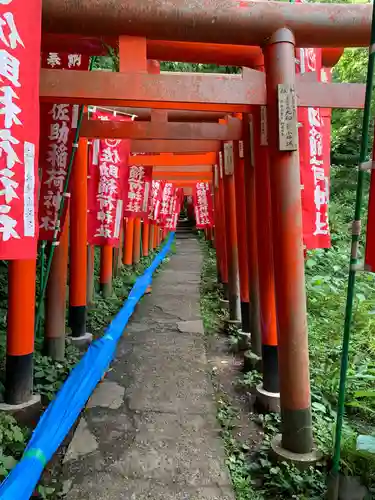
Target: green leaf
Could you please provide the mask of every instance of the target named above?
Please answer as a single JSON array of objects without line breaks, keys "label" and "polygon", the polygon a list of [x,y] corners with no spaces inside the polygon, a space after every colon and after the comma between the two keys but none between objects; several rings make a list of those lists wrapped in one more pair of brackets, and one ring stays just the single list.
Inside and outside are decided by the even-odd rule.
[{"label": "green leaf", "polygon": [[366,397],[375,398],[375,391],[358,391],[354,393],[354,397]]},{"label": "green leaf", "polygon": [[315,402],[312,403],[312,408],[319,412],[326,413],[326,408],[323,404]]},{"label": "green leaf", "polygon": [[316,265],[316,261],[312,259],[307,259],[306,263],[306,267],[310,269],[314,267]]},{"label": "green leaf", "polygon": [[1,458],[1,462],[4,467],[8,470],[10,470],[17,464],[17,460],[15,460],[15,458],[11,456],[3,455]]}]

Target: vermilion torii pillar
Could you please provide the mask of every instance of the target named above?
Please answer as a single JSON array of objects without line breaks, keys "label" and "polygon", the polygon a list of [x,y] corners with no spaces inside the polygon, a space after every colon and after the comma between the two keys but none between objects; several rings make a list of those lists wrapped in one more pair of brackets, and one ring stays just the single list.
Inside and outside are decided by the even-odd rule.
[{"label": "vermilion torii pillar", "polygon": [[228,276],[227,253],[226,226],[226,217],[224,205],[225,202],[224,197],[224,169],[222,152],[220,152],[218,156],[219,163],[218,166],[218,173],[219,171],[218,180],[219,184],[218,193],[218,213],[217,217],[220,218],[220,224],[219,226],[220,232],[221,252],[220,250],[221,264],[221,280],[223,287],[224,299],[228,299],[229,294],[228,287]]},{"label": "vermilion torii pillar", "polygon": [[240,326],[240,307],[239,286],[238,263],[237,233],[235,192],[234,173],[234,141],[224,142],[224,173],[223,177],[224,191],[224,198],[223,202],[225,214],[226,228],[225,236],[226,240],[228,279],[229,318],[229,325]]},{"label": "vermilion torii pillar", "polygon": [[79,342],[87,340],[91,340],[91,336],[86,333],[87,307],[87,195],[88,142],[87,139],[80,138],[78,148],[73,167],[71,182],[70,228],[70,260],[69,264],[70,276],[69,301],[70,305],[69,310],[69,317],[73,340]]},{"label": "vermilion torii pillar", "polygon": [[[120,72],[124,72],[147,73],[148,69],[146,38],[121,36],[119,39],[119,50]],[[141,219],[137,217],[133,219],[129,219],[126,225],[125,234],[124,263],[128,265],[139,263],[140,257],[141,233]],[[131,250],[129,247],[130,243],[132,246]]]},{"label": "vermilion torii pillar", "polygon": [[[63,361],[65,356],[66,297],[67,287],[68,260],[69,248],[69,206],[68,208],[59,243],[54,252],[46,291],[45,312],[44,354],[56,360]],[[69,203],[68,199],[65,203]]]},{"label": "vermilion torii pillar", "polygon": [[250,316],[249,293],[248,271],[247,250],[246,204],[245,199],[246,198],[245,187],[244,156],[243,145],[243,141],[234,141],[234,168],[236,208],[237,235],[238,255],[239,284],[240,288],[241,322],[242,333],[250,333]]},{"label": "vermilion torii pillar", "polygon": [[101,245],[100,262],[100,287],[102,294],[104,298],[109,298],[112,294],[112,287],[113,265],[113,256],[114,248],[110,245]]},{"label": "vermilion torii pillar", "polygon": [[[276,437],[272,445],[281,455],[286,456],[291,452],[304,455],[307,459],[312,456],[313,444],[310,399],[309,365],[304,272],[304,261],[302,235],[302,218],[296,109],[294,89],[295,81],[295,45],[293,33],[287,29],[280,29],[273,34],[264,50],[266,72],[268,137],[270,156],[270,173],[272,208],[273,248],[277,316],[278,324],[280,394],[282,429],[281,441]],[[283,113],[287,106],[290,113]]]},{"label": "vermilion torii pillar", "polygon": [[134,219],[130,218],[128,219],[124,218],[124,233],[123,256],[123,264],[128,266],[133,264],[133,260],[132,256],[133,254],[133,247],[134,225]]},{"label": "vermilion torii pillar", "polygon": [[246,192],[245,203],[246,208],[247,248],[248,277],[249,289],[250,319],[251,341],[251,351],[261,359],[261,340],[260,327],[259,304],[258,258],[257,239],[256,209],[255,190],[254,149],[252,144],[250,144],[250,140],[253,136],[251,115],[244,114],[242,123],[243,129],[244,157],[245,188]]},{"label": "vermilion torii pillar", "polygon": [[262,349],[262,368],[263,380],[262,385],[258,387],[258,396],[265,409],[273,411],[279,411],[279,388],[277,328],[275,298],[272,233],[271,195],[270,190],[268,141],[266,125],[266,107],[255,107],[252,114],[253,126],[253,142],[255,169],[255,186],[257,237],[257,248],[259,287],[259,308]]}]

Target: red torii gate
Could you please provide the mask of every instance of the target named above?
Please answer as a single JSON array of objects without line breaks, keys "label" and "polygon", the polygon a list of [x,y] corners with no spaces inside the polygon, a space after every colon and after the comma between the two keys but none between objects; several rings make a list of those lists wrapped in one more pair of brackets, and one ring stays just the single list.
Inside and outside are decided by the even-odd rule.
[{"label": "red torii gate", "polygon": [[[156,5],[153,1],[128,0],[114,4],[112,0],[101,0],[93,4],[87,0],[82,2],[45,0],[43,4],[43,30],[52,33],[72,33],[91,36],[129,35],[120,39],[120,73],[81,73],[41,70],[40,101],[70,103],[221,112],[225,114],[243,113],[246,134],[248,125],[248,115],[256,106],[267,105],[268,146],[270,162],[274,246],[278,244],[278,251],[274,252],[276,303],[280,342],[279,347],[281,408],[283,428],[280,452],[308,455],[313,451],[308,363],[303,251],[301,236],[301,210],[298,147],[291,150],[280,147],[278,129],[278,87],[295,89],[298,106],[361,108],[364,101],[364,86],[355,84],[322,84],[303,76],[296,78],[294,64],[294,47],[323,47],[366,46],[369,40],[371,5],[290,4],[271,2],[265,3],[219,0],[208,6],[186,8],[186,0],[177,0]],[[243,76],[147,74],[147,40],[141,37],[183,42],[220,43],[223,32],[226,44],[256,46],[262,45],[265,58],[265,74],[254,70],[244,70]],[[227,124],[166,123],[157,125],[140,123],[84,123],[85,136],[130,137],[140,141],[179,141],[181,151],[185,140],[211,142],[212,149],[202,149],[208,152],[217,152],[217,141],[232,141],[237,150],[239,140],[244,140],[246,186],[250,189],[254,181],[251,172],[248,135],[239,133],[235,119]],[[13,260],[9,279],[21,281],[27,291],[24,300],[10,303],[9,314],[15,316],[31,310],[28,301],[35,286],[35,261],[28,266]],[[235,220],[233,179],[230,174],[218,198],[230,206],[224,217],[234,235]],[[13,330],[9,328],[9,337],[30,336],[30,332],[20,331],[19,325]],[[137,49],[137,57],[127,58],[125,48],[130,44]],[[252,222],[254,197],[246,201],[248,217]],[[169,150],[159,145],[159,152],[165,153]],[[76,209],[83,213],[85,209],[81,203]],[[25,378],[30,380],[31,374],[24,372]],[[29,388],[21,396],[31,395]],[[162,49],[155,43],[152,50]],[[251,58],[249,49],[246,57]]]}]

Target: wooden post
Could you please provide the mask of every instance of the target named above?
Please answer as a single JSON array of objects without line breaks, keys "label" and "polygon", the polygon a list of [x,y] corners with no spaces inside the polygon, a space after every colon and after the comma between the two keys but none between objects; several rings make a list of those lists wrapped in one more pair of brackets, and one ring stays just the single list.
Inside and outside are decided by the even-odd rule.
[{"label": "wooden post", "polygon": [[89,244],[87,247],[87,294],[86,292],[87,298],[87,305],[89,306],[93,303],[94,297],[94,274],[95,252],[95,246]]},{"label": "wooden post", "polygon": [[147,257],[149,254],[149,239],[150,227],[150,223],[148,219],[144,217],[143,224],[142,240],[143,256]]},{"label": "wooden post", "polygon": [[113,261],[113,247],[108,245],[101,246],[100,275],[100,287],[103,297],[106,298],[110,297],[112,294],[112,283]]},{"label": "wooden post", "polygon": [[[120,72],[147,73],[149,68],[152,72],[154,65],[147,62],[147,44],[146,38],[140,37],[121,36],[119,39],[119,54]],[[141,229],[141,219],[137,217],[129,224],[129,219],[127,226],[127,233],[125,239],[125,243],[128,247],[123,252],[128,254],[125,258],[126,264],[137,264],[140,259]],[[130,250],[129,246],[131,241],[132,247],[132,256],[129,255]],[[134,234],[131,236],[131,231]]]},{"label": "wooden post", "polygon": [[5,386],[4,400],[6,404],[13,405],[25,403],[31,400],[33,389],[33,356],[34,346],[35,300],[36,266],[36,259],[32,260],[14,260],[8,262],[8,306],[7,329],[7,340]]},{"label": "wooden post", "polygon": [[124,235],[124,241],[123,262],[124,265],[132,265],[133,261],[133,248],[134,226],[134,219],[130,218],[126,220],[124,219],[125,228]]},{"label": "wooden post", "polygon": [[71,183],[70,231],[70,260],[69,264],[70,274],[70,288],[69,292],[70,308],[69,313],[72,336],[80,339],[86,336],[87,298],[86,299],[87,277],[87,164],[88,160],[87,139],[80,139],[72,174]]},{"label": "wooden post", "polygon": [[[268,136],[270,155],[270,177],[272,208],[273,247],[279,350],[279,367],[282,432],[281,443],[275,440],[275,444],[295,454],[310,454],[313,447],[311,412],[308,343],[302,231],[302,217],[296,109],[293,92],[295,81],[295,43],[293,34],[287,28],[275,31],[264,50],[266,71]],[[281,89],[288,100],[279,108],[281,97]],[[287,117],[281,112],[287,108],[289,112]],[[281,133],[287,129],[289,134]]]},{"label": "wooden post", "polygon": [[276,315],[272,238],[272,223],[271,200],[269,172],[269,157],[267,143],[267,129],[263,126],[266,108],[256,107],[252,113],[253,121],[254,154],[255,166],[256,219],[257,235],[259,287],[260,319],[262,346],[263,390],[268,393],[279,394],[278,355],[277,324]]},{"label": "wooden post", "polygon": [[244,333],[248,333],[251,331],[250,326],[249,282],[248,282],[247,237],[246,215],[244,157],[243,141],[234,141],[234,168],[235,190],[236,213],[237,231],[238,261],[238,265],[240,285],[241,326]]},{"label": "wooden post", "polygon": [[252,137],[252,124],[248,115],[244,115],[243,124],[244,157],[245,167],[245,182],[246,196],[245,200],[246,208],[247,244],[249,283],[250,323],[251,337],[251,351],[261,358],[261,335],[260,331],[259,298],[258,268],[257,255],[257,238],[256,215],[255,192],[255,182],[253,152],[250,143],[250,137]]},{"label": "wooden post", "polygon": [[223,287],[224,294],[224,298],[228,299],[229,295],[228,288],[228,275],[227,252],[226,227],[227,224],[226,219],[226,215],[224,207],[225,203],[224,194],[224,170],[223,157],[221,151],[219,154],[219,185],[218,196],[219,216],[221,221],[220,230],[221,235],[222,255],[222,266],[221,275]]},{"label": "wooden post", "polygon": [[152,251],[154,251],[155,248],[154,243],[154,237],[155,225],[151,223],[149,226],[149,249]]},{"label": "wooden post", "polygon": [[46,291],[45,316],[44,354],[56,360],[62,361],[65,357],[65,331],[66,317],[67,285],[68,260],[69,246],[69,213],[67,210],[64,226],[60,238],[59,244],[55,249],[53,257]]},{"label": "wooden post", "polygon": [[134,229],[133,250],[133,264],[135,265],[139,263],[140,261],[140,256],[141,236],[142,222],[140,217],[136,217],[134,220]]},{"label": "wooden post", "polygon": [[240,305],[239,288],[238,265],[237,231],[236,216],[235,188],[234,179],[234,150],[233,141],[224,143],[224,206],[226,226],[226,233],[225,233],[227,252],[228,284],[229,314],[229,321],[235,324],[240,323]]}]

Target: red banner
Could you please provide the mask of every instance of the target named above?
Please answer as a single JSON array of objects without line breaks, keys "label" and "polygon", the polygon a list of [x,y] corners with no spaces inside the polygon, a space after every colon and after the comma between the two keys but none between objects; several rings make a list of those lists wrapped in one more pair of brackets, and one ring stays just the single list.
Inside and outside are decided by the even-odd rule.
[{"label": "red banner", "polygon": [[[319,108],[298,108],[299,134],[300,165],[302,192],[303,228],[303,238],[306,249],[325,248],[330,248],[330,239],[328,219],[330,160],[329,150],[330,144],[330,130],[325,127],[323,118]],[[316,71],[319,80],[321,73],[321,49],[308,49],[297,49],[299,57],[296,67],[296,71],[302,73]]]},{"label": "red banner", "polygon": [[37,201],[38,179],[37,173],[39,128],[39,68],[40,48],[41,0],[8,0],[0,2],[0,34],[1,42],[0,71],[1,86],[0,135],[0,248],[0,259],[36,259],[38,230],[37,219]]},{"label": "red banner", "polygon": [[164,226],[168,217],[169,217],[172,212],[173,197],[175,192],[175,188],[172,182],[166,182],[163,188],[160,209],[160,222],[162,226]]},{"label": "red banner", "polygon": [[[41,185],[39,201],[39,218],[40,230],[39,239],[50,241],[54,239],[59,240],[60,236],[60,231],[64,224],[66,214],[67,204],[64,204],[64,209],[59,219],[59,213],[70,160],[79,117],[79,106],[67,104],[48,104],[42,103],[41,108],[40,164],[41,174]],[[49,52],[42,55],[42,68],[56,68],[66,70],[87,70],[89,66],[89,55]]]},{"label": "red banner", "polygon": [[[94,139],[90,148],[89,159],[88,202],[88,244],[101,246],[106,245],[119,246],[124,204],[128,166],[128,161],[130,150],[130,140],[104,139]],[[123,116],[114,116],[110,113],[94,112],[94,118],[104,120],[113,120],[122,121],[128,119]]]},{"label": "red banner", "polygon": [[175,188],[170,200],[169,209],[169,213],[166,217],[164,227],[169,231],[176,231],[178,219],[181,210],[181,206],[183,198],[183,188]]},{"label": "red banner", "polygon": [[152,166],[133,166],[129,167],[128,176],[126,201],[125,204],[125,216],[130,218],[139,217],[147,218],[149,214],[149,206],[151,193],[152,175]]},{"label": "red banner", "polygon": [[152,180],[151,191],[149,206],[149,215],[148,217],[150,222],[156,224],[158,220],[160,212],[161,204],[163,189],[163,181]]},{"label": "red banner", "polygon": [[199,182],[194,186],[194,195],[193,193],[196,224],[197,229],[204,229],[213,226],[213,206],[211,192],[211,186],[209,183]]}]

